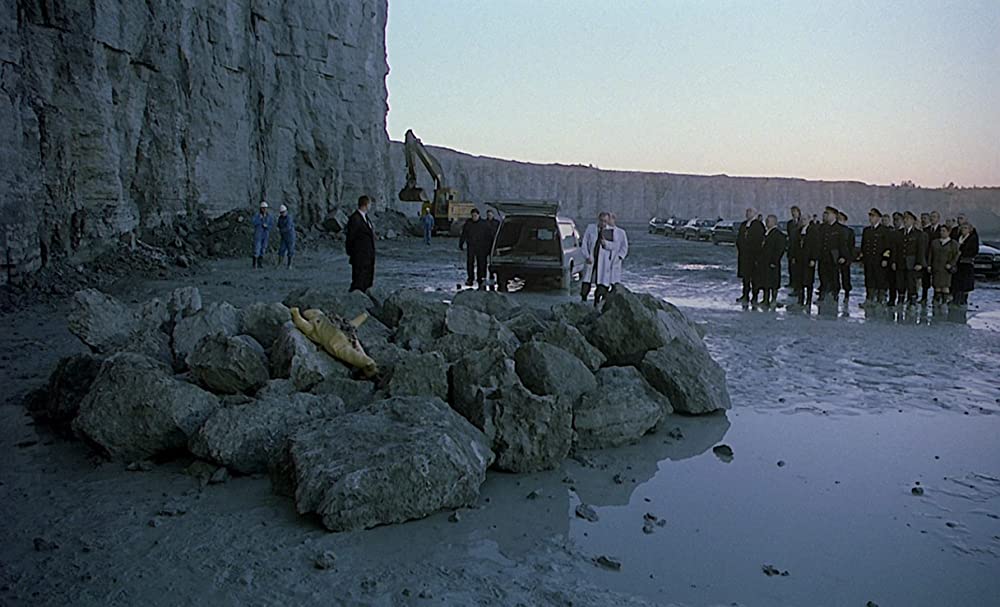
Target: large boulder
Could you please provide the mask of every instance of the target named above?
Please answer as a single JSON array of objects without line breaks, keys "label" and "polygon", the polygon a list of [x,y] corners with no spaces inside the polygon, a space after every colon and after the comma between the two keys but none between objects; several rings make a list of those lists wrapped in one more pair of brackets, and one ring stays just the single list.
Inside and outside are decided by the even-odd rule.
[{"label": "large boulder", "polygon": [[439,306],[428,306],[418,309],[406,309],[398,323],[394,338],[394,342],[407,349],[421,351],[432,347],[434,341],[445,334],[445,317],[447,306],[443,303]]},{"label": "large boulder", "polygon": [[208,335],[200,341],[188,359],[192,374],[201,386],[213,392],[222,394],[253,393],[266,384],[269,378],[266,355],[262,346],[253,338],[247,335],[231,337],[222,334]]},{"label": "large boulder", "polygon": [[173,349],[175,360],[180,364],[186,365],[188,356],[193,352],[197,344],[205,337],[209,335],[220,334],[231,336],[239,334],[241,326],[239,310],[227,302],[209,304],[197,312],[178,321],[174,327],[173,334]]},{"label": "large boulder", "polygon": [[472,353],[495,348],[502,350],[511,358],[520,344],[516,339],[512,341],[501,342],[496,339],[485,338],[456,334],[448,334],[436,340],[429,349],[442,354],[448,363],[454,363]]},{"label": "large boulder", "polygon": [[124,304],[113,297],[95,289],[84,289],[74,293],[67,318],[69,330],[96,354],[110,354],[121,350],[131,333],[139,328],[139,315]]},{"label": "large boulder", "polygon": [[297,390],[306,391],[329,377],[349,378],[351,373],[348,367],[331,356],[311,341],[290,322],[282,326],[270,354],[271,377],[291,379]]},{"label": "large boulder", "polygon": [[145,326],[158,329],[168,335],[172,334],[173,328],[177,322],[200,311],[203,306],[202,298],[199,289],[191,286],[174,289],[165,301],[155,298],[143,303],[139,309],[140,322]]},{"label": "large boulder", "polygon": [[437,511],[472,505],[476,500],[487,469],[494,457],[483,434],[450,409],[446,403],[434,398],[408,397],[379,401],[361,411],[342,415],[333,424],[323,420],[307,423],[290,438],[281,473],[290,477],[295,489],[295,502],[299,513],[316,513],[328,529],[335,531],[357,530],[424,517]]},{"label": "large boulder", "polygon": [[51,426],[59,432],[64,434],[68,432],[72,421],[78,413],[80,404],[89,391],[102,366],[102,359],[90,354],[78,354],[73,356],[62,358],[53,370],[46,386],[32,393],[25,403],[28,413],[37,421]]},{"label": "large boulder", "polygon": [[493,317],[502,318],[511,314],[517,307],[507,294],[490,291],[485,291],[470,289],[465,289],[457,293],[452,300],[452,306],[461,306]]},{"label": "large boulder", "polygon": [[565,397],[571,402],[575,402],[585,393],[596,389],[597,384],[593,374],[580,359],[563,349],[544,342],[532,341],[521,346],[515,354],[516,371],[525,386],[535,394]]},{"label": "large boulder", "polygon": [[560,321],[551,324],[542,332],[536,335],[535,339],[558,347],[571,353],[579,359],[592,371],[596,371],[607,361],[603,353],[589,342],[577,328],[568,323]]},{"label": "large boulder", "polygon": [[449,306],[445,315],[445,329],[450,334],[464,336],[475,339],[481,342],[494,342],[499,344],[506,350],[512,352],[517,348],[520,342],[511,330],[491,316],[467,307],[453,304]]},{"label": "large boulder", "polygon": [[522,309],[511,315],[502,321],[505,326],[512,331],[519,341],[524,342],[528,342],[536,335],[545,331],[548,327],[549,323],[544,319],[535,311],[526,309]]},{"label": "large boulder", "polygon": [[289,308],[280,303],[267,303],[257,302],[242,309],[240,319],[240,333],[249,335],[266,349],[270,349],[277,338],[282,326],[291,319]]},{"label": "large boulder", "polygon": [[344,405],[338,396],[330,395],[320,396],[302,393],[295,393],[285,396],[271,394],[247,404],[223,407],[213,413],[190,441],[189,446],[192,453],[202,458],[216,462],[238,472],[246,474],[266,472],[274,465],[289,436],[305,422],[316,419],[331,419],[344,413]]},{"label": "large boulder", "polygon": [[381,293],[376,292],[374,286],[371,290],[373,301],[382,298],[380,304],[373,309],[373,313],[380,321],[391,329],[395,329],[406,314],[411,317],[430,316],[439,317],[443,324],[443,316],[447,305],[442,300],[439,294],[413,289],[403,289],[395,291],[387,296]]},{"label": "large boulder", "polygon": [[647,352],[663,347],[676,338],[686,342],[691,348],[705,350],[704,345],[693,324],[675,307],[652,296],[635,294],[620,286],[609,294],[599,315],[586,325],[584,332],[590,342],[597,346],[607,357],[611,365],[638,365]]},{"label": "large boulder", "polygon": [[448,400],[448,364],[442,355],[438,352],[431,352],[423,354],[407,352],[402,359],[394,365],[387,386],[389,396],[428,396]]},{"label": "large boulder", "polygon": [[572,400],[562,396],[541,396],[534,394],[521,383],[515,368],[515,362],[498,347],[471,354],[457,362],[451,369],[451,402],[456,411],[485,433],[497,455],[497,467],[509,471],[524,472],[556,468],[569,451],[572,440]]},{"label": "large boulder", "polygon": [[219,406],[219,401],[215,396],[194,385],[174,379],[167,365],[141,355],[125,352],[113,355],[104,362],[87,395],[80,404],[79,413],[73,423],[74,430],[115,460],[131,461],[144,459],[186,448],[189,439]]},{"label": "large boulder", "polygon": [[370,381],[361,381],[338,377],[329,377],[311,388],[310,393],[318,395],[334,395],[338,397],[344,402],[345,410],[351,412],[360,410],[374,401],[375,385]]},{"label": "large boulder", "polygon": [[301,310],[314,309],[321,309],[328,317],[337,316],[350,320],[361,314],[370,312],[375,306],[371,298],[359,291],[346,292],[326,287],[304,287],[291,292],[285,298],[283,302],[288,308],[297,307]]},{"label": "large boulder", "polygon": [[656,425],[663,416],[672,412],[669,399],[652,388],[639,371],[633,367],[608,367],[598,371],[596,377],[598,384],[597,389],[584,395],[574,408],[574,419],[575,443],[578,448],[589,449],[619,446],[636,440]]},{"label": "large boulder", "polygon": [[711,358],[706,349],[692,347],[688,340],[678,338],[673,340],[666,346],[647,353],[641,363],[640,369],[652,387],[668,397],[675,411],[690,414],[699,414],[732,408],[727,388],[725,371]]},{"label": "large boulder", "polygon": [[597,317],[598,313],[595,307],[589,303],[578,301],[574,301],[553,305],[551,309],[552,316],[557,320],[561,320],[575,327],[586,335],[586,329]]}]

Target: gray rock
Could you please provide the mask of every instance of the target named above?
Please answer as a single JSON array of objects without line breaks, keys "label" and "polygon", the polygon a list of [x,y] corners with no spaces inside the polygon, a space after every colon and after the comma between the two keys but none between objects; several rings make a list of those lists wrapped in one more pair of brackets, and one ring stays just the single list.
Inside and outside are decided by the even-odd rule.
[{"label": "gray rock", "polygon": [[636,440],[656,425],[664,415],[673,412],[669,400],[651,387],[639,371],[633,367],[610,367],[599,370],[596,375],[598,386],[596,391],[586,393],[574,408],[575,445],[582,449],[593,449],[619,446]]},{"label": "gray rock", "polygon": [[139,316],[124,304],[109,295],[94,289],[84,289],[73,294],[67,319],[69,330],[96,354],[110,354],[122,350],[128,340],[128,336],[139,328]]},{"label": "gray rock", "polygon": [[446,331],[451,334],[474,338],[482,342],[497,342],[507,351],[511,352],[515,351],[520,342],[510,329],[489,315],[461,305],[453,304],[447,308],[444,322]]},{"label": "gray rock", "polygon": [[587,341],[583,334],[571,324],[561,321],[550,324],[546,330],[535,336],[536,340],[551,344],[567,351],[579,358],[591,371],[596,371],[605,363],[606,358],[602,352]]},{"label": "gray rock", "polygon": [[191,316],[203,309],[202,297],[199,290],[195,287],[189,287],[175,288],[171,293],[166,304],[168,317],[171,323],[175,324],[182,319]]},{"label": "gray rock", "polygon": [[267,472],[275,463],[289,436],[305,422],[316,419],[330,420],[344,413],[344,404],[337,396],[296,393],[286,396],[271,395],[265,398],[259,398],[250,404],[220,408],[213,413],[189,442],[190,451],[199,457],[210,460],[244,474]]},{"label": "gray rock", "polygon": [[318,395],[334,395],[340,398],[345,404],[346,411],[353,412],[362,409],[374,401],[375,388],[373,383],[369,381],[360,381],[338,377],[329,377],[311,388],[310,393]]},{"label": "gray rock", "polygon": [[601,312],[587,327],[584,333],[589,341],[595,345],[605,354],[612,365],[638,365],[646,353],[664,346],[676,338],[686,341],[691,348],[705,350],[704,346],[692,323],[676,308],[651,296],[634,294],[623,287],[618,287],[608,295]]},{"label": "gray rock", "polygon": [[297,390],[306,391],[329,377],[350,378],[350,369],[321,349],[304,335],[290,321],[281,328],[270,354],[271,377],[291,379]]},{"label": "gray rock", "polygon": [[575,402],[585,393],[597,389],[597,384],[594,376],[581,360],[565,350],[545,342],[533,341],[520,346],[515,355],[516,371],[525,386],[537,395],[551,395],[565,397],[571,402]]},{"label": "gray rock", "polygon": [[652,387],[668,397],[675,411],[691,414],[699,414],[732,408],[727,388],[725,371],[715,362],[704,348],[694,348],[684,339],[675,339],[666,346],[650,352],[643,358],[640,369]]},{"label": "gray rock", "polygon": [[572,401],[566,397],[546,396],[537,396],[518,382],[503,385],[489,393],[484,393],[484,409],[493,413],[493,426],[495,434],[493,439],[497,468],[513,472],[530,472],[557,468],[568,453],[572,442]]},{"label": "gray rock", "polygon": [[555,305],[551,307],[551,312],[555,320],[561,320],[575,327],[586,335],[586,329],[597,317],[598,313],[592,304],[578,301],[574,301]]},{"label": "gray rock", "polygon": [[447,362],[454,363],[472,353],[495,348],[502,350],[511,358],[520,344],[516,339],[512,342],[502,343],[498,340],[457,334],[448,334],[436,340],[429,349],[442,354]]},{"label": "gray rock", "polygon": [[517,307],[508,295],[492,291],[482,291],[470,289],[465,289],[457,293],[452,300],[452,306],[459,306],[471,309],[487,315],[499,318],[509,316]]},{"label": "gray rock", "polygon": [[208,305],[199,311],[178,321],[173,329],[173,349],[175,361],[186,366],[188,358],[200,340],[209,335],[220,334],[228,336],[234,336],[240,333],[240,311],[228,303],[222,302]]},{"label": "gray rock", "polygon": [[69,432],[69,425],[78,413],[80,404],[87,394],[102,365],[102,359],[90,354],[79,354],[73,356],[62,358],[53,370],[45,387],[33,393],[26,403],[27,412],[37,421],[51,426],[61,433]]},{"label": "gray rock", "polygon": [[256,392],[255,397],[257,400],[261,400],[275,397],[280,398],[287,397],[297,392],[295,385],[290,379],[270,379],[265,385]]},{"label": "gray rock", "polygon": [[395,343],[407,349],[421,351],[432,347],[434,341],[445,334],[445,316],[448,307],[442,303],[440,305],[431,304],[405,309],[398,323],[394,337]]},{"label": "gray rock", "polygon": [[307,423],[290,438],[285,469],[294,481],[296,507],[300,513],[317,513],[328,529],[335,531],[355,530],[420,518],[442,509],[454,509],[473,504],[493,457],[485,437],[441,401],[433,398],[409,397],[379,401],[361,411],[340,416],[334,424],[324,421]]},{"label": "gray rock", "polygon": [[329,316],[339,316],[349,321],[362,313],[368,313],[375,307],[373,301],[366,295],[359,291],[345,292],[341,289],[334,290],[328,287],[306,287],[291,292],[285,298],[283,302],[288,308],[297,307],[303,311],[309,309],[319,309]]},{"label": "gray rock", "polygon": [[277,338],[281,327],[291,319],[289,309],[281,303],[254,303],[242,309],[240,319],[240,333],[249,335],[266,349],[270,349]]},{"label": "gray rock", "polygon": [[80,405],[79,413],[73,423],[74,430],[114,459],[130,462],[185,448],[189,439],[219,406],[218,398],[194,385],[174,379],[166,365],[144,356],[127,352],[113,355],[104,362],[89,392]]},{"label": "gray rock", "polygon": [[357,328],[356,332],[358,339],[362,346],[367,352],[369,348],[377,348],[389,342],[392,336],[392,331],[376,318],[371,315],[366,321]]},{"label": "gray rock", "polygon": [[[405,315],[409,315],[411,318],[430,315],[440,319],[442,323],[447,304],[443,302],[439,294],[411,289],[402,289],[385,296],[376,292],[374,297],[384,296],[380,304],[373,311],[376,317],[384,324],[391,329],[396,329]],[[374,287],[371,291],[375,291]]]},{"label": "gray rock", "polygon": [[504,325],[510,329],[521,342],[528,342],[536,335],[545,331],[548,327],[548,323],[541,318],[539,314],[531,310],[521,310],[514,314],[503,320]]},{"label": "gray rock", "polygon": [[223,394],[252,393],[266,384],[269,378],[267,366],[267,358],[263,348],[258,342],[248,335],[232,337],[220,334],[204,337],[197,345],[188,360],[193,376],[201,386],[213,392]]},{"label": "gray rock", "polygon": [[492,348],[485,350],[471,353],[455,363],[450,370],[451,404],[460,414],[484,432],[492,441],[496,435],[494,424],[493,400],[484,399],[484,394],[491,393],[502,385],[520,383],[513,360],[500,348]]},{"label": "gray rock", "polygon": [[448,364],[439,352],[431,352],[423,354],[407,352],[399,363],[395,365],[388,382],[387,388],[389,396],[423,396],[436,397],[442,400],[448,400]]}]

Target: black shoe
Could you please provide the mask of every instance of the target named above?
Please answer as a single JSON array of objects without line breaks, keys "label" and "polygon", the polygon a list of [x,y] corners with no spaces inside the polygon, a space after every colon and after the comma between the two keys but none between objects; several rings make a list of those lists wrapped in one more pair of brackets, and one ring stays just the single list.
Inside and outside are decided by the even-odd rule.
[{"label": "black shoe", "polygon": [[467,287],[469,287],[473,286],[474,282],[472,279],[468,279],[465,283],[466,288]]}]

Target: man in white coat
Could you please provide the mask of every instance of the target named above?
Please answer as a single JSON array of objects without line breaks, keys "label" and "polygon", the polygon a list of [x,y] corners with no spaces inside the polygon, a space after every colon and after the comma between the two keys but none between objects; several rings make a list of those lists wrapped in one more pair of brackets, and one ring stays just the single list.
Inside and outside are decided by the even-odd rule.
[{"label": "man in white coat", "polygon": [[616,215],[612,212],[609,217],[609,224],[615,231],[615,235],[614,239],[620,243],[618,254],[613,260],[611,280],[611,288],[613,289],[622,282],[623,261],[627,257],[628,251],[628,239],[625,230],[617,226],[616,221]]},{"label": "man in white coat", "polygon": [[596,284],[595,295],[595,307],[599,305],[606,295],[609,289],[614,283],[614,275],[615,259],[620,264],[623,257],[623,238],[615,232],[616,228],[609,226],[610,214],[602,211],[598,216],[597,223],[588,226],[585,232],[582,245],[587,262],[582,277],[581,299],[586,302],[592,284]]}]

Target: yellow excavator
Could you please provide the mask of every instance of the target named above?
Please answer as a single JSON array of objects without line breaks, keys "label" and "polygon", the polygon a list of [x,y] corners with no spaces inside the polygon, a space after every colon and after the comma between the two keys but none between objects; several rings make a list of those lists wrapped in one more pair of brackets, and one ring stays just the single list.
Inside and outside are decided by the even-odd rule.
[{"label": "yellow excavator", "polygon": [[[405,185],[399,193],[399,200],[406,202],[421,202],[421,214],[428,208],[435,221],[435,232],[444,232],[457,234],[463,222],[468,219],[471,211],[475,206],[473,202],[461,201],[459,191],[446,185],[443,171],[440,164],[410,129],[405,134],[404,144],[407,172]],[[429,199],[423,188],[418,186],[416,174],[416,162],[418,158],[434,180],[433,200]]]}]

